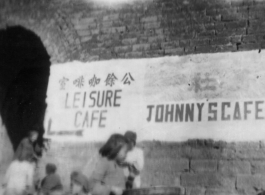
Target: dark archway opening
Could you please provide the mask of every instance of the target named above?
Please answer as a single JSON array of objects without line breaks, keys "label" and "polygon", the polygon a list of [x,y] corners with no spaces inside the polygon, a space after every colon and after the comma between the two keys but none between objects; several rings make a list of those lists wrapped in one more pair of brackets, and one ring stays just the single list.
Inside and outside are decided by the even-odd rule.
[{"label": "dark archway opening", "polygon": [[3,122],[5,125],[9,136],[15,150],[20,142],[27,135],[30,130],[34,129],[38,130],[40,135],[37,142],[41,145],[43,144],[43,138],[44,130],[43,123],[46,106],[46,102],[45,102],[49,76],[50,62],[50,58],[40,38],[35,33],[20,26],[15,26],[11,27],[7,27],[6,29],[0,30],[0,110]]}]

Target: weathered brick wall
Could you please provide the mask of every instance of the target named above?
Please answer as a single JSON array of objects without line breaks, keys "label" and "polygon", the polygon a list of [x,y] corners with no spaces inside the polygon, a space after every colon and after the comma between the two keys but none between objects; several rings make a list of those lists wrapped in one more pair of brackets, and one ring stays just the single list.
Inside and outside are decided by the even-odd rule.
[{"label": "weathered brick wall", "polygon": [[114,4],[100,4],[96,1],[88,0],[84,1],[80,0],[70,0],[66,1],[58,0],[39,1],[37,2],[30,0],[2,0],[0,7],[0,26],[20,24],[36,32],[42,39],[48,51],[52,58],[52,62],[62,62],[74,60],[88,61],[112,59],[115,58],[131,58],[154,57],[168,55],[184,55],[194,53],[224,52],[248,50],[257,49],[255,50],[263,49],[264,45],[264,35],[265,27],[263,18],[265,14],[265,2],[260,0],[144,0],[126,1],[126,3]]},{"label": "weathered brick wall", "polygon": [[[144,187],[161,185],[172,186],[181,186],[185,195],[233,195],[237,194],[244,195],[256,195],[259,189],[265,189],[265,142],[238,142],[234,143],[218,142],[210,140],[190,140],[185,142],[181,142],[169,143],[156,141],[139,143],[139,147],[143,148],[145,155],[145,167],[142,173],[142,182]],[[68,187],[70,174],[71,170],[82,170],[88,177],[95,166],[98,148],[102,144],[82,143],[56,143],[51,143],[51,148],[45,155],[40,167],[42,167],[48,162],[54,162],[59,166],[58,171],[63,179],[63,183]],[[43,168],[41,174],[43,175]]]},{"label": "weathered brick wall", "polygon": [[[1,0],[0,5],[0,28],[4,29],[9,25],[21,25],[33,31],[40,36],[50,55],[52,63],[70,61],[74,60],[89,61],[123,58],[137,58],[154,57],[170,55],[185,55],[195,53],[228,52],[239,52],[245,50],[262,50],[264,46],[265,23],[263,19],[265,15],[265,1],[260,0],[138,0],[116,5],[104,5],[88,0],[84,2],[77,0],[43,0],[39,1],[29,0]],[[257,194],[257,189],[265,187],[265,147],[263,142],[247,143],[232,143],[205,141],[201,140],[178,143],[145,142],[140,144],[145,152],[146,166],[143,172],[143,186],[158,185],[179,185],[183,187],[185,195],[244,194]],[[74,169],[80,169],[89,175],[93,168],[99,145],[89,144],[80,145],[67,143],[67,144],[52,143],[51,148],[44,156],[40,166],[40,171],[43,176],[45,162],[54,162],[58,165],[59,171],[65,185],[69,185],[69,173]]]}]

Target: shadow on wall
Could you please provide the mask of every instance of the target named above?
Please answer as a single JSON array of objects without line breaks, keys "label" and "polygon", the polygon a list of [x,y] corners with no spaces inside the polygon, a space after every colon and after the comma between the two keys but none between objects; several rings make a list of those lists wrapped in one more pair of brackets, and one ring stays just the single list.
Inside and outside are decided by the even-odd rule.
[{"label": "shadow on wall", "polygon": [[28,133],[31,129],[37,129],[41,135],[38,141],[39,145],[43,143],[42,136],[44,132],[43,122],[45,113],[46,106],[45,102],[49,76],[50,58],[40,38],[35,33],[20,26],[14,26],[0,30],[0,106],[0,110],[4,125],[5,125],[14,148],[15,150],[19,143]]}]

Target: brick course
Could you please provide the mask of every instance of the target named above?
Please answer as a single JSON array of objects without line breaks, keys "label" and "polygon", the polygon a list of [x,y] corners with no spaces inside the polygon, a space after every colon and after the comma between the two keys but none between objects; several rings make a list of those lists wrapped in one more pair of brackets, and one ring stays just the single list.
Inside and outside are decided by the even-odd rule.
[{"label": "brick course", "polygon": [[[178,186],[182,188],[183,194],[198,195],[198,194],[205,195],[241,195],[245,194],[250,195],[256,195],[259,190],[265,187],[265,178],[264,174],[265,156],[260,156],[259,160],[248,151],[254,151],[265,152],[264,142],[240,142],[234,143],[218,142],[211,140],[190,140],[185,142],[170,143],[155,141],[142,142],[137,145],[144,150],[145,158],[145,167],[142,173],[142,183],[143,187],[159,185],[174,186]],[[52,142],[50,150],[46,153],[40,166],[44,166],[46,162],[57,162],[59,169],[59,173],[63,179],[63,183],[69,183],[69,173],[74,169],[83,170],[86,175],[90,174],[96,162],[97,149],[103,144],[101,143],[81,143],[77,144],[69,143],[62,143]],[[244,153],[244,160],[238,154]]]},{"label": "brick course", "polygon": [[[90,56],[90,52],[95,46],[102,45],[111,50],[127,45],[132,45],[132,51],[126,51],[118,56],[123,58],[148,57],[155,57],[169,55],[185,55],[195,53],[231,52],[250,50],[258,50],[264,48],[264,41],[265,23],[263,19],[265,14],[265,3],[259,0],[231,0],[225,1],[221,0],[209,1],[205,1],[201,0],[193,1],[182,0],[178,1],[172,0],[158,0],[136,1],[129,4],[123,4],[106,6],[90,0],[84,2],[80,0],[66,2],[58,0],[43,1],[37,4],[32,1],[20,0],[13,2],[8,2],[8,0],[3,0],[0,9],[0,27],[5,28],[6,25],[21,25],[32,30],[38,34],[44,42],[51,57],[52,62],[65,62],[75,60],[85,61]],[[109,59],[114,58],[118,58],[115,52],[108,56]],[[99,60],[107,59],[98,53],[99,58],[93,58]],[[120,37],[114,41],[112,40],[114,35]],[[105,35],[104,41],[100,38]],[[155,42],[157,47],[152,47]],[[139,48],[139,43],[143,46]]]}]

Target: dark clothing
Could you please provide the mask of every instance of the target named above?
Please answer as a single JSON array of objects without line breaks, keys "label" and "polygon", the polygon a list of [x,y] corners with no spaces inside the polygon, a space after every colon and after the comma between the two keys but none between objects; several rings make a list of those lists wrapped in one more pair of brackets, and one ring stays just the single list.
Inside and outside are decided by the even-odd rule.
[{"label": "dark clothing", "polygon": [[49,174],[54,174],[55,173],[57,168],[55,164],[52,163],[48,163],[46,166],[46,173]]},{"label": "dark clothing", "polygon": [[108,159],[104,157],[100,157],[95,169],[92,175],[91,180],[93,184],[92,185],[92,194],[95,195],[109,195],[111,192],[111,188],[112,186],[119,187],[125,190],[125,186],[126,178],[124,175],[123,168],[118,165],[115,160],[108,160]]},{"label": "dark clothing", "polygon": [[15,153],[14,160],[23,160],[21,161],[25,160],[31,162],[36,161],[35,153],[33,144],[30,140],[29,138],[24,138],[20,143]]},{"label": "dark clothing", "polygon": [[124,135],[124,137],[128,139],[129,142],[134,142],[132,143],[136,144],[137,134],[136,133],[131,131],[127,131]]},{"label": "dark clothing", "polygon": [[134,177],[130,176],[129,176],[126,182],[126,189],[132,189],[133,187]]},{"label": "dark clothing", "polygon": [[53,192],[54,191],[61,190],[63,189],[63,185],[62,187],[60,176],[55,173],[54,174],[50,174],[48,175],[42,180],[41,185],[41,191],[45,193]]}]

